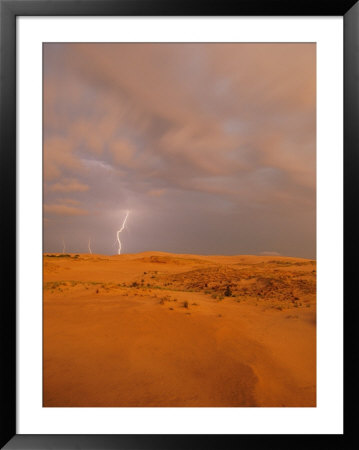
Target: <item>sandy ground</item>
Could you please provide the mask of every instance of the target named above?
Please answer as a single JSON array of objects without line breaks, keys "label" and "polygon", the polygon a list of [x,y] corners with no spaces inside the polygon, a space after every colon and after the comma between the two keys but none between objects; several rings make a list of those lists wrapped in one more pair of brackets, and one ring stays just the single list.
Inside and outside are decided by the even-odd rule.
[{"label": "sandy ground", "polygon": [[111,256],[44,254],[44,287],[43,406],[70,407],[169,406],[173,407],[258,406],[316,406],[316,265],[314,260],[266,256],[201,256],[148,252],[140,254]]}]

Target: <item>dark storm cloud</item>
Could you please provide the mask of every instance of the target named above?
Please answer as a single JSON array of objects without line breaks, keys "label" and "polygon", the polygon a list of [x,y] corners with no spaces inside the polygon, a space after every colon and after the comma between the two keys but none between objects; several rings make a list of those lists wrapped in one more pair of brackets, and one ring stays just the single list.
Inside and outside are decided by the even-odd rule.
[{"label": "dark storm cloud", "polygon": [[86,251],[88,235],[92,237],[93,251],[100,253],[115,253],[114,238],[127,209],[131,210],[127,229],[123,233],[123,249],[127,252],[150,250],[202,253],[245,253],[276,252],[289,255],[315,257],[315,44],[46,44],[44,62],[44,99],[45,251],[59,251],[63,235],[67,239],[69,251]]}]

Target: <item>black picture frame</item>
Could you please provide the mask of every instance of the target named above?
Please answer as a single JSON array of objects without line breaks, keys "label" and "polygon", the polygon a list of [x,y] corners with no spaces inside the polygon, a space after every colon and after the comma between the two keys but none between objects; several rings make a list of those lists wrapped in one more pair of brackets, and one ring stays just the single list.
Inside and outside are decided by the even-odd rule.
[{"label": "black picture frame", "polygon": [[[8,260],[2,269],[1,322],[1,406],[2,412],[0,446],[7,449],[70,449],[74,448],[93,449],[143,449],[226,448],[237,446],[243,448],[287,448],[288,444],[293,448],[313,447],[325,443],[326,448],[344,448],[356,431],[357,415],[348,411],[355,411],[354,397],[356,392],[358,359],[356,322],[357,312],[354,284],[356,279],[356,263],[351,257],[356,254],[358,238],[357,200],[359,163],[359,2],[355,0],[337,0],[333,2],[305,0],[299,2],[278,0],[241,0],[231,3],[226,1],[148,0],[0,0],[0,48],[1,54],[0,77],[0,181],[2,202],[1,241],[1,252]],[[120,16],[342,16],[344,20],[344,241],[344,361],[344,435],[135,435],[16,435],[16,182],[16,16]]]}]

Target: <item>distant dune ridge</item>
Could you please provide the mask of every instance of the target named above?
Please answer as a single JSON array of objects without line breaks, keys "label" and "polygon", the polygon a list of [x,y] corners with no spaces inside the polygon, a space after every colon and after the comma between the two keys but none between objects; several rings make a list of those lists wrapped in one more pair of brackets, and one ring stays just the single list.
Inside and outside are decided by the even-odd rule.
[{"label": "distant dune ridge", "polygon": [[44,386],[43,406],[99,407],[104,406],[172,407],[261,406],[316,406],[316,262],[312,260],[271,255],[209,256],[156,252],[110,256],[91,254],[44,254]]}]

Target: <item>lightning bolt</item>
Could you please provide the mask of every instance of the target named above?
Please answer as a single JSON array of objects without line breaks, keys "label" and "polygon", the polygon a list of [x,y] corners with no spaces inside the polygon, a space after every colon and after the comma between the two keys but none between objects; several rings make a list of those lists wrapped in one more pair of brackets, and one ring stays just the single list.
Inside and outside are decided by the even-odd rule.
[{"label": "lightning bolt", "polygon": [[124,230],[125,226],[129,213],[129,211],[127,211],[123,222],[121,227],[117,232],[117,239],[119,247],[118,252],[119,256],[121,253],[121,242],[119,238],[119,234]]},{"label": "lightning bolt", "polygon": [[62,240],[63,248],[62,253],[65,253],[65,242],[63,237]]},{"label": "lightning bolt", "polygon": [[89,236],[88,247],[90,254],[92,254],[91,245],[91,239]]}]

